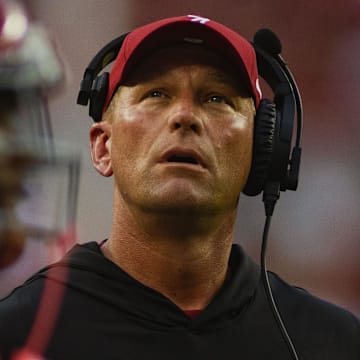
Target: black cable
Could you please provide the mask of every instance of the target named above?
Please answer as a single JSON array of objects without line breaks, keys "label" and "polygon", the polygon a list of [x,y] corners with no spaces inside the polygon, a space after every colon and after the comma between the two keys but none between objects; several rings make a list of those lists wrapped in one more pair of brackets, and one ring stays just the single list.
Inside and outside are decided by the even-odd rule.
[{"label": "black cable", "polygon": [[273,212],[277,201],[279,197],[280,185],[277,183],[269,183],[266,184],[263,196],[263,199],[265,207],[266,219],[264,228],[263,232],[263,236],[261,250],[261,275],[267,298],[271,309],[275,319],[293,360],[299,360],[296,350],[290,337],[276,305],[272,292],[271,286],[269,280],[266,263],[266,253],[269,230]]}]

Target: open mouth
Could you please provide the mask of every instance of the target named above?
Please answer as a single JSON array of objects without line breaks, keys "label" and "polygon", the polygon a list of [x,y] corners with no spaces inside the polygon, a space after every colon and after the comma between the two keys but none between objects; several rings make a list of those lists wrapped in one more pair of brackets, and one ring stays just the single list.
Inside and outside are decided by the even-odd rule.
[{"label": "open mouth", "polygon": [[176,163],[185,163],[199,165],[199,163],[197,159],[191,156],[185,155],[171,155],[167,160],[167,162]]},{"label": "open mouth", "polygon": [[199,154],[195,151],[191,149],[175,148],[172,149],[167,151],[162,155],[161,162],[169,164],[178,164],[191,165],[203,168],[205,168],[205,165],[203,160]]}]

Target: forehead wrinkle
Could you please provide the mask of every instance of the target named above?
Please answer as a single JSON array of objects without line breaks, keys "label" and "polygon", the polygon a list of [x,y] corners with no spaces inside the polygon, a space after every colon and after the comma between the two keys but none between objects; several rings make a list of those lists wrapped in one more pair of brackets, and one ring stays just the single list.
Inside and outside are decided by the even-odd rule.
[{"label": "forehead wrinkle", "polygon": [[227,85],[231,84],[229,85],[236,86],[234,85],[238,83],[233,79],[235,78],[232,77],[226,72],[218,68],[212,67],[209,70],[208,78],[213,81],[222,84]]},{"label": "forehead wrinkle", "polygon": [[[164,81],[167,83],[172,83],[176,74],[177,74],[184,79],[186,78],[186,73],[190,75],[188,79],[192,85],[195,78],[199,76],[204,80],[203,85],[212,83],[222,88],[226,87],[230,87],[237,91],[241,97],[249,97],[246,92],[244,83],[240,81],[238,77],[232,76],[221,68],[212,64],[200,63],[193,62],[195,63],[175,64],[163,63],[156,69],[151,66],[146,66],[138,72],[133,74],[124,85],[132,86],[135,85],[144,85],[151,83],[156,84]],[[191,71],[196,68],[195,72]]]}]

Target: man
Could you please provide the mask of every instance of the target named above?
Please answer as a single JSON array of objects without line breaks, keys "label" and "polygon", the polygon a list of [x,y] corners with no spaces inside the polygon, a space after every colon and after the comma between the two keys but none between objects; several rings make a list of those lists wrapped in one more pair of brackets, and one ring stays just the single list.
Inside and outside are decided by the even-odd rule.
[{"label": "man", "polygon": [[[196,16],[185,16],[156,22],[135,30],[126,38],[111,72],[109,86],[102,119],[90,128],[91,155],[94,166],[102,176],[114,176],[113,218],[110,238],[103,242],[78,245],[61,261],[39,272],[0,303],[0,347],[5,359],[15,349],[21,348],[49,359],[276,359],[297,358],[294,351],[290,351],[273,315],[260,276],[260,268],[233,241],[234,226],[239,196],[247,181],[252,159],[252,144],[255,112],[260,102],[255,52],[247,41],[221,24]],[[269,275],[275,299],[299,359],[360,359],[360,322],[346,311],[316,298],[301,289],[291,287],[274,274]]]}]

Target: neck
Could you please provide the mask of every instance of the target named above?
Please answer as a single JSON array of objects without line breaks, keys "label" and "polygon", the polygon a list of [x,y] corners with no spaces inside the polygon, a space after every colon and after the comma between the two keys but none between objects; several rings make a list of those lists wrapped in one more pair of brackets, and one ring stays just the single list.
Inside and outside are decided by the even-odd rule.
[{"label": "neck", "polygon": [[224,283],[228,270],[228,260],[231,248],[233,235],[232,231],[235,219],[235,212],[231,214],[198,216],[181,214],[177,216],[174,215],[139,213],[117,207],[117,211],[113,215],[112,233],[103,250],[105,255],[135,279],[161,293],[183,310],[204,309]]}]

